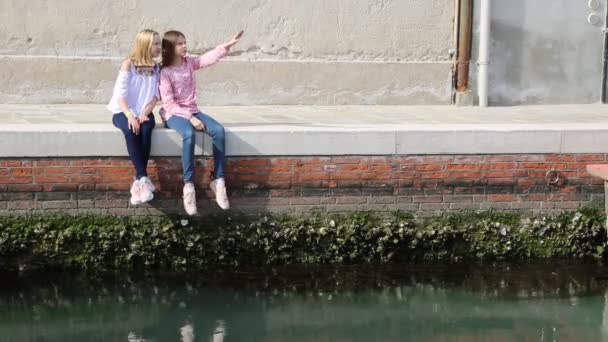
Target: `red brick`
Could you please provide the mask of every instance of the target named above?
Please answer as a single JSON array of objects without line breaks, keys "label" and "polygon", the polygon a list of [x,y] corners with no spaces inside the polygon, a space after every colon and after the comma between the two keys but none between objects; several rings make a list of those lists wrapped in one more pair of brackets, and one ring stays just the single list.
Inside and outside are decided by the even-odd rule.
[{"label": "red brick", "polygon": [[82,176],[71,176],[70,178],[70,182],[83,183],[98,183],[102,181],[103,177],[99,175],[84,175]]},{"label": "red brick", "polygon": [[98,171],[99,174],[126,174],[130,175],[134,173],[134,169],[133,168],[119,167],[109,167],[105,168],[99,168]]},{"label": "red brick", "polygon": [[347,180],[360,179],[362,175],[362,173],[345,172],[341,172],[339,173],[335,173],[330,175],[330,179],[335,180]]},{"label": "red brick", "polygon": [[275,166],[270,166],[266,167],[267,171],[272,172],[291,172],[293,171],[293,167],[288,165],[273,165]]},{"label": "red brick", "polygon": [[369,167],[368,165],[364,164],[341,164],[337,166],[340,171],[367,171]]},{"label": "red brick", "polygon": [[447,166],[447,170],[456,171],[479,170],[480,166],[479,164],[448,164]]},{"label": "red brick", "polygon": [[437,172],[426,172],[421,174],[421,177],[427,179],[439,179],[446,178],[450,177],[450,172],[444,171],[441,171]]},{"label": "red brick", "polygon": [[488,185],[516,185],[518,180],[514,179],[494,178],[493,178],[489,178],[491,179],[488,179]]},{"label": "red brick", "polygon": [[566,168],[564,169],[571,170],[586,170],[586,166],[590,163],[568,163]]},{"label": "red brick", "polygon": [[104,176],[103,177],[103,182],[125,182],[129,183],[133,182],[134,178],[133,176],[129,175],[106,175]]},{"label": "red brick", "polygon": [[417,165],[416,168],[417,171],[437,171],[444,170],[445,166],[440,164],[424,164],[420,165]]},{"label": "red brick", "polygon": [[68,160],[37,160],[34,165],[37,166],[68,166],[70,165],[70,161]]},{"label": "red brick", "polygon": [[298,179],[306,181],[307,180],[329,180],[329,177],[330,175],[326,173],[301,173],[303,174],[299,174]]},{"label": "red brick", "polygon": [[[107,166],[116,167],[132,167],[132,162],[127,158],[123,158],[125,159],[108,159],[104,160]],[[197,162],[199,161],[198,159]]]},{"label": "red brick", "polygon": [[515,176],[514,172],[510,171],[487,171],[489,172],[485,172],[484,176],[487,178],[506,178],[513,177]]},{"label": "red brick", "polygon": [[0,161],[0,166],[5,167],[21,167],[22,165],[22,161],[18,160],[3,160],[5,161]]},{"label": "red brick", "polygon": [[324,171],[322,165],[297,165],[293,167],[293,170],[296,172],[320,172]]},{"label": "red brick", "polygon": [[35,176],[34,181],[36,183],[66,183],[70,180],[68,176]]},{"label": "red brick", "polygon": [[281,157],[283,158],[270,158],[269,162],[270,162],[271,165],[296,165],[301,164],[301,158],[287,158]]},{"label": "red brick", "polygon": [[517,185],[520,186],[526,187],[531,186],[533,186],[537,184],[537,182],[533,180],[525,179],[518,179],[517,181]]},{"label": "red brick", "polygon": [[371,172],[367,172],[369,173],[364,173],[361,175],[361,179],[367,180],[372,179],[391,179],[391,173]]},{"label": "red brick", "polygon": [[393,166],[388,164],[381,164],[375,165],[377,164],[371,164],[373,165],[369,165],[369,170],[372,171],[391,171],[393,168]]},{"label": "red brick", "polygon": [[537,169],[544,170],[548,170],[552,168],[552,165],[548,163],[522,163],[521,162],[520,167],[524,169],[528,169],[539,170]]},{"label": "red brick", "polygon": [[606,160],[606,156],[604,155],[576,155],[576,161],[588,161],[590,162],[595,161],[604,161]]},{"label": "red brick", "polygon": [[392,177],[396,179],[411,179],[415,178],[418,174],[419,173],[411,172],[394,172],[396,173],[392,173]]},{"label": "red brick", "polygon": [[0,168],[0,176],[4,175],[8,175],[10,172],[8,168]]},{"label": "red brick", "polygon": [[32,183],[33,179],[33,177],[29,176],[0,176],[0,183],[7,184],[21,184]]},{"label": "red brick", "polygon": [[[14,175],[31,175],[32,173],[32,168],[12,168],[11,170],[11,174]],[[0,174],[2,174],[1,169],[0,170]]]},{"label": "red brick", "polygon": [[578,192],[578,189],[575,187],[569,186],[571,187],[564,187],[559,189],[560,193],[574,193]]},{"label": "red brick", "polygon": [[292,173],[272,173],[274,174],[266,175],[265,175],[269,180],[280,181],[287,181],[295,179],[297,179],[297,175]]},{"label": "red brick", "polygon": [[515,163],[492,163],[490,164],[486,164],[490,170],[513,170],[517,168],[517,164]]},{"label": "red brick", "polygon": [[472,171],[470,172],[453,172],[449,173],[449,177],[452,178],[481,178],[482,176],[482,172],[478,171]]}]

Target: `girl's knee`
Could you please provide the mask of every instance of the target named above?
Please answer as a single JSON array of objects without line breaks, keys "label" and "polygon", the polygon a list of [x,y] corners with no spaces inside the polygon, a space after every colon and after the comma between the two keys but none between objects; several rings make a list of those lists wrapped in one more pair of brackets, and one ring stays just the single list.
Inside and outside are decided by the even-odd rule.
[{"label": "girl's knee", "polygon": [[182,137],[184,142],[190,142],[194,143],[195,139],[195,130],[193,129],[187,129],[182,132]]},{"label": "girl's knee", "polygon": [[224,138],[225,132],[224,127],[221,125],[215,125],[209,128],[209,132],[212,137],[217,138],[223,139]]}]

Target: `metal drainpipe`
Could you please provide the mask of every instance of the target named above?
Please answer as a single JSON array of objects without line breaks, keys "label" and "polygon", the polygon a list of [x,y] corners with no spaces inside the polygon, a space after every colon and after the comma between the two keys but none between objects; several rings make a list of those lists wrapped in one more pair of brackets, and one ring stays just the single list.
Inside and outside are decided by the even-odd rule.
[{"label": "metal drainpipe", "polygon": [[[602,80],[601,91],[601,102],[606,105],[607,99],[607,87],[606,83],[608,78],[608,6],[606,6],[605,18],[603,31],[604,35],[603,54]],[[607,208],[608,211],[608,205]]]},{"label": "metal drainpipe", "polygon": [[479,107],[488,107],[488,70],[489,56],[490,34],[490,30],[491,0],[481,0],[480,9],[479,38],[479,49],[478,72],[478,87]]}]

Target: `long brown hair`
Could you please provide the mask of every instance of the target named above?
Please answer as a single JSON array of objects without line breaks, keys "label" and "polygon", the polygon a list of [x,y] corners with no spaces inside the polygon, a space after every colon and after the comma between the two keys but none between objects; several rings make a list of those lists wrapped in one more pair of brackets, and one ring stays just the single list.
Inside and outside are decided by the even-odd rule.
[{"label": "long brown hair", "polygon": [[182,38],[185,39],[185,35],[179,31],[171,30],[173,31],[168,31],[164,33],[162,41],[162,67],[170,66],[174,59],[175,53],[175,48],[178,38]]},{"label": "long brown hair", "polygon": [[151,50],[154,36],[159,34],[152,30],[147,29],[139,32],[136,37],[132,48],[128,56],[135,66],[154,66],[154,63]]}]

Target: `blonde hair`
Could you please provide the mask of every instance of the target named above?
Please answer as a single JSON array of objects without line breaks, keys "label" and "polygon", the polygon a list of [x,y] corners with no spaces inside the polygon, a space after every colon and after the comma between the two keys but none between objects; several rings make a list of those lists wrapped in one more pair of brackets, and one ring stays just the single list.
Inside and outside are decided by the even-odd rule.
[{"label": "blonde hair", "polygon": [[154,66],[155,62],[153,60],[151,49],[153,42],[154,36],[159,34],[155,31],[146,29],[139,32],[136,37],[132,48],[128,56],[135,66]]}]

